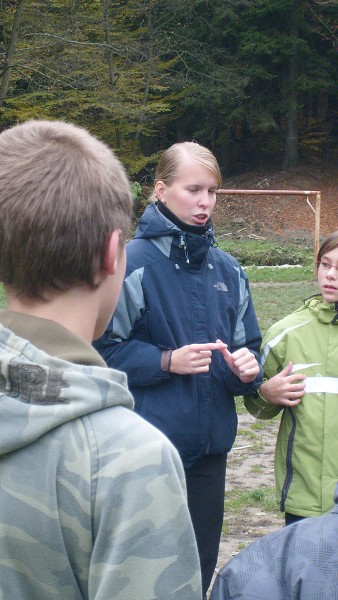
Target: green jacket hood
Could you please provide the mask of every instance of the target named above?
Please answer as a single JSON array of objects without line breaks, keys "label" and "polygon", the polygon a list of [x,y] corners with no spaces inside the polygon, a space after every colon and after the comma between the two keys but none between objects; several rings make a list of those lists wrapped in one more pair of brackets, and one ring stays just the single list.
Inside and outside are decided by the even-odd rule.
[{"label": "green jacket hood", "polygon": [[326,324],[333,324],[338,326],[338,302],[334,303],[324,303],[321,295],[314,295],[304,300],[304,304],[297,312],[304,310],[306,307],[312,315],[321,323]]}]

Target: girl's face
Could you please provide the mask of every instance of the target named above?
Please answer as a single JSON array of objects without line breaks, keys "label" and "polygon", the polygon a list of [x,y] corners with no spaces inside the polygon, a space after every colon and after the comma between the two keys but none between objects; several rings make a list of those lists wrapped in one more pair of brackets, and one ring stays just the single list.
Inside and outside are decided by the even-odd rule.
[{"label": "girl's face", "polygon": [[318,266],[318,282],[321,293],[326,303],[333,303],[338,302],[338,247],[323,255]]},{"label": "girl's face", "polygon": [[210,217],[213,211],[216,201],[216,191],[218,187],[218,182],[216,176],[207,168],[195,160],[187,158],[183,160],[178,170],[176,178],[172,184],[168,185],[161,181],[158,181],[155,186],[155,191],[158,198],[163,201],[172,212],[183,222],[190,225],[204,225]]}]

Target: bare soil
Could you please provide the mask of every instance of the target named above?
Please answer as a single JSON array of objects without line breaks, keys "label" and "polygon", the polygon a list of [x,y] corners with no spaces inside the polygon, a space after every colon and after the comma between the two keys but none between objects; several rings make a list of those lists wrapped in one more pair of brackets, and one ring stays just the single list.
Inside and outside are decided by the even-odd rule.
[{"label": "bare soil", "polygon": [[[219,194],[213,217],[215,229],[218,234],[229,235],[249,236],[254,235],[270,238],[302,242],[314,237],[315,218],[314,211],[316,200],[314,196],[271,195],[257,196],[238,195],[234,196]],[[284,190],[317,191],[321,192],[321,208],[320,231],[323,237],[338,228],[338,189],[337,166],[331,162],[318,165],[302,166],[286,171],[258,170],[224,180],[222,185],[222,189],[271,190]]]},{"label": "bare soil", "polygon": [[[225,493],[235,490],[243,492],[261,488],[274,487],[275,483],[274,476],[274,451],[280,420],[259,421],[263,429],[254,430],[254,440],[250,434],[252,425],[257,423],[256,419],[246,412],[238,415],[238,434],[233,448],[228,457],[226,488]],[[240,513],[240,517],[234,510],[224,514],[227,532],[222,535],[219,553],[218,568],[228,561],[244,547],[259,537],[277,529],[284,525],[283,516],[279,511],[276,503],[276,510],[267,512],[247,505]]]},{"label": "bare soil", "polygon": [[[261,421],[262,429],[254,431],[255,439],[249,434],[253,425],[258,421],[248,413],[238,414],[238,434],[233,448],[228,457],[226,485],[225,494],[234,490],[241,492],[250,491],[261,488],[270,488],[275,486],[274,473],[274,452],[279,424],[279,420]],[[218,570],[234,556],[251,543],[260,537],[268,534],[284,526],[284,515],[278,511],[277,502],[276,509],[271,511],[260,510],[253,506],[248,505],[239,512],[234,509],[227,510],[224,515],[224,527],[225,533],[222,533],[217,564],[214,577],[210,587],[210,592]]]}]

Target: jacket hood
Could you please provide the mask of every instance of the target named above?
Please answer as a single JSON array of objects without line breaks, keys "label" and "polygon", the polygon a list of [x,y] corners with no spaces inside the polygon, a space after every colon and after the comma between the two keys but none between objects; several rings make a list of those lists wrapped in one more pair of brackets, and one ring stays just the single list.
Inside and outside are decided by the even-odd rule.
[{"label": "jacket hood", "polygon": [[[213,226],[211,223],[206,232],[202,234],[185,231],[181,229],[163,214],[159,211],[155,203],[151,203],[145,210],[140,220],[133,239],[156,239],[158,247],[167,254],[167,246],[164,240],[170,238],[172,241],[172,252],[168,254],[171,259],[176,260],[180,254],[183,262],[188,263],[200,263],[205,257],[210,247],[217,245],[215,239]],[[158,241],[162,238],[162,244]]]},{"label": "jacket hood", "polygon": [[34,442],[49,431],[67,422],[108,407],[117,406],[133,409],[133,398],[127,387],[127,378],[125,374],[105,367],[78,365],[50,356],[27,341],[0,325],[0,456],[24,447]]},{"label": "jacket hood", "polygon": [[323,297],[319,294],[310,297],[303,301],[306,308],[310,311],[319,322],[326,324],[333,324],[338,326],[338,303],[327,303],[323,302]]}]

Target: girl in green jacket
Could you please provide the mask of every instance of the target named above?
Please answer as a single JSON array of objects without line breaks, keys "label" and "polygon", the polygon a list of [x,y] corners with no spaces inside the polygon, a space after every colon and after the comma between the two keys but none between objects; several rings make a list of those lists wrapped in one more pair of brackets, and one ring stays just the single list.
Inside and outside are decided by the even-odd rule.
[{"label": "girl in green jacket", "polygon": [[263,339],[261,354],[266,379],[256,394],[245,398],[246,409],[257,418],[270,419],[283,410],[275,453],[275,470],[277,493],[280,503],[280,510],[285,513],[285,524],[311,516],[317,516],[326,512],[333,506],[332,492],[338,479],[338,287],[338,230],[323,242],[318,253],[318,281],[320,293],[305,300],[302,307],[273,325]]}]

